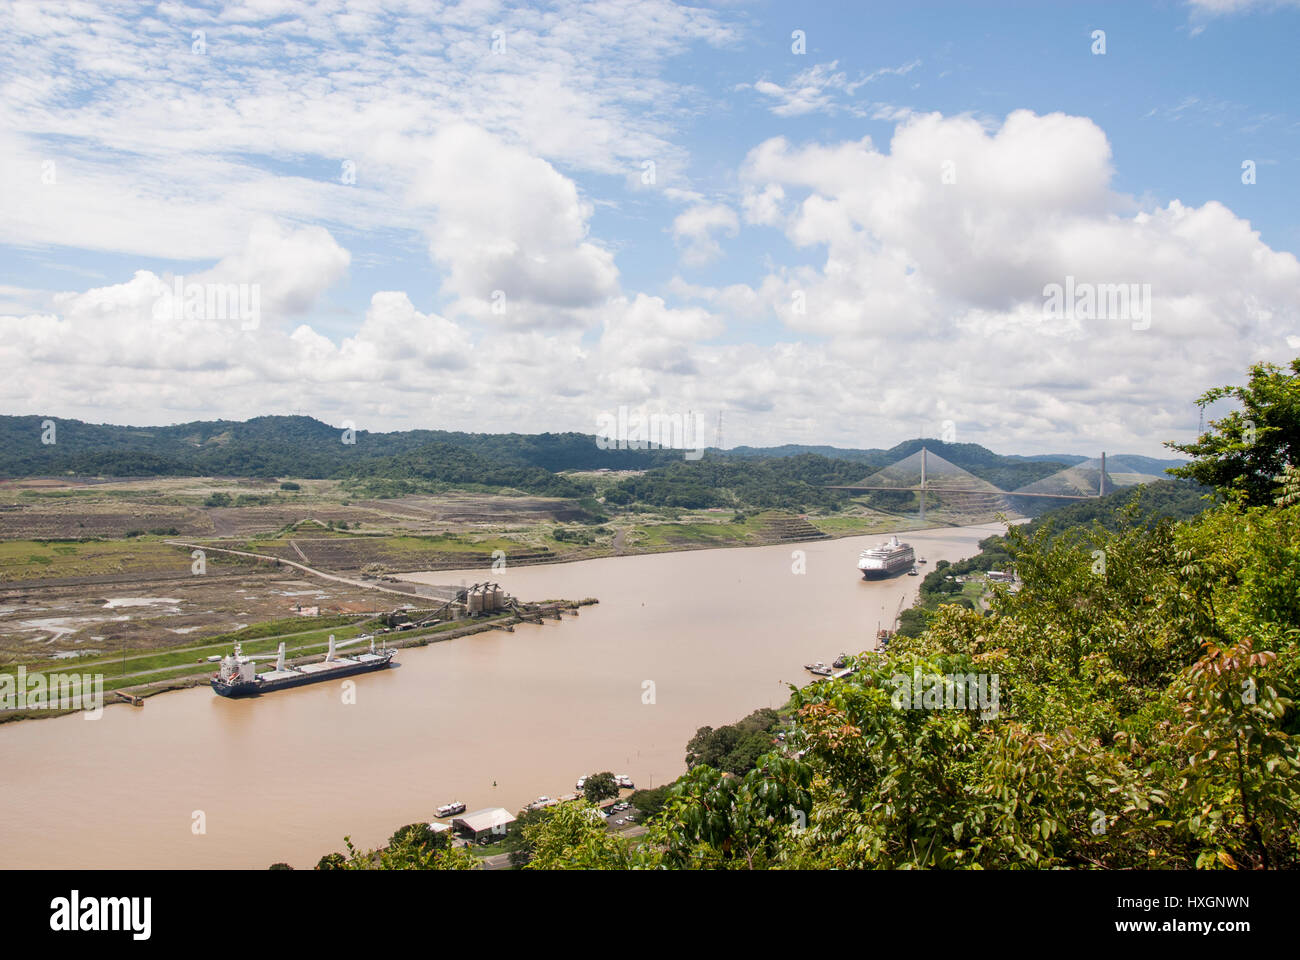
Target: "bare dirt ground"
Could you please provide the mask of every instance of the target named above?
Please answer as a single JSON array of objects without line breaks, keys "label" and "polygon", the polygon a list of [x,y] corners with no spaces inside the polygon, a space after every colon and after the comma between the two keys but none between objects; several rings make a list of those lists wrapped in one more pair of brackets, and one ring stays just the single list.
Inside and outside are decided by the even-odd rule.
[{"label": "bare dirt ground", "polygon": [[[887,529],[915,529],[919,522],[858,507],[828,518],[765,514],[736,523],[731,510],[650,512],[595,521],[573,500],[454,492],[391,499],[354,499],[337,480],[293,480],[286,491],[278,479],[160,478],[89,481],[33,478],[0,482],[0,662],[30,661],[122,649],[167,649],[267,621],[298,616],[297,606],[318,610],[320,615],[388,611],[403,604],[403,596],[365,586],[405,589],[390,576],[412,571],[482,567],[488,580],[494,556],[505,555],[511,565],[617,555],[853,535]],[[323,575],[343,575],[357,582],[341,583],[269,561],[236,559],[222,548],[305,565]],[[192,571],[190,545],[211,547],[204,575]],[[935,510],[930,525],[963,519]]]},{"label": "bare dirt ground", "polygon": [[153,579],[118,580],[112,583],[33,586],[0,586],[0,662],[27,662],[132,649],[165,649],[183,646],[208,636],[231,632],[252,624],[303,615],[304,629],[311,629],[312,612],[321,615],[388,611],[402,604],[399,597],[325,581],[298,573],[281,573],[210,565],[208,575]]},{"label": "bare dirt ground", "polygon": [[[300,615],[298,606],[322,615],[389,611],[404,604],[402,596],[251,560],[239,561],[214,551],[207,556],[205,574],[195,575],[189,550],[165,543],[171,538],[228,546],[310,565],[318,571],[356,576],[402,570],[462,567],[490,559],[492,549],[504,544],[519,562],[550,559],[546,549],[523,548],[520,540],[500,540],[503,530],[524,531],[584,516],[571,501],[458,493],[388,500],[351,500],[335,481],[296,480],[299,489],[281,490],[280,481],[209,478],[146,478],[89,482],[50,477],[0,482],[0,663],[28,662],[129,649],[170,649],[257,623]],[[376,578],[376,585],[414,591],[414,586]],[[214,494],[223,494],[228,505],[213,505]],[[383,535],[357,538],[357,532]]]}]

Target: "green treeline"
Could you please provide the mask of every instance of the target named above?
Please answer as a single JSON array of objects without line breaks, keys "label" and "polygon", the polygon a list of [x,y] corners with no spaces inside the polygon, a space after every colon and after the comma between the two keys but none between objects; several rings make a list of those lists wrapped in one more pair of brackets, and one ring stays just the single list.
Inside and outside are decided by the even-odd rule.
[{"label": "green treeline", "polygon": [[[506,488],[555,497],[584,497],[596,492],[592,481],[566,476],[563,472],[599,469],[647,471],[607,486],[606,502],[614,507],[683,508],[736,507],[745,509],[836,510],[850,501],[849,493],[825,489],[830,485],[857,483],[875,470],[912,454],[922,445],[1006,490],[1049,476],[1067,464],[1000,456],[974,444],[946,444],[937,440],[910,440],[889,450],[814,453],[790,446],[788,456],[757,456],[750,452],[708,452],[702,460],[686,461],[681,450],[601,450],[592,436],[577,434],[476,434],[423,430],[382,433],[339,429],[308,417],[258,417],[245,422],[207,421],[154,428],[135,428],[47,418],[0,416],[0,476],[62,475],[125,477],[161,476],[292,477],[348,480],[357,496],[380,497],[436,492],[455,486],[487,490]],[[886,510],[912,509],[912,493],[874,492],[867,502]]]}]

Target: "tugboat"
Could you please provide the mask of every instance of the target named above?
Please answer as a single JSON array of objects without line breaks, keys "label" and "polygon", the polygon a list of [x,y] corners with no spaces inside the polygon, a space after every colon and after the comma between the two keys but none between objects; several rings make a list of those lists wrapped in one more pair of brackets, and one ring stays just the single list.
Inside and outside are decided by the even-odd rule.
[{"label": "tugboat", "polygon": [[842,653],[833,661],[832,666],[837,669],[842,669],[848,665],[849,656],[845,653]]},{"label": "tugboat", "polygon": [[[220,696],[231,698],[256,695],[267,692],[383,669],[391,663],[396,651],[386,650],[376,653],[373,637],[362,637],[336,645],[334,636],[330,635],[328,652],[324,661],[295,667],[287,666],[285,662],[285,644],[280,642],[275,668],[262,674],[256,674],[256,657],[243,656],[241,644],[235,643],[232,654],[222,660],[219,672],[210,679],[212,689]],[[336,648],[365,640],[370,639],[370,651],[353,658],[337,657]]]}]

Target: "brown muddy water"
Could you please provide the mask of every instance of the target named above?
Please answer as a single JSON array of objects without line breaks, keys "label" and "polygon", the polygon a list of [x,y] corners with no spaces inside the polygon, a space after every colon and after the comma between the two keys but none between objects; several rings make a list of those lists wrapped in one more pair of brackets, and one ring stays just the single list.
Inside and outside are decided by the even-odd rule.
[{"label": "brown muddy water", "polygon": [[[340,681],[287,690],[248,700],[226,700],[201,687],[150,698],[143,709],[109,706],[97,721],[80,714],[0,725],[0,868],[264,868],[276,860],[307,868],[350,836],[358,846],[378,846],[401,824],[433,818],[436,806],[458,799],[473,809],[499,805],[513,812],[538,796],[571,793],[578,776],[604,770],[629,774],[639,787],[659,785],[684,773],[685,744],[699,726],[732,723],[757,708],[785,703],[789,684],[811,680],[801,664],[870,647],[878,625],[891,622],[902,598],[912,603],[920,577],[864,583],[856,570],[857,553],[883,539],[880,535],[782,546],[692,551],[514,568],[495,576],[507,591],[527,600],[599,598],[578,616],[403,650],[398,668],[355,678],[355,703],[345,703]],[[974,555],[979,540],[1003,529],[999,524],[911,532],[903,535],[930,564]],[[482,571],[411,574],[408,579],[445,583],[483,579]],[[806,574],[792,573],[794,549],[806,552]]]}]

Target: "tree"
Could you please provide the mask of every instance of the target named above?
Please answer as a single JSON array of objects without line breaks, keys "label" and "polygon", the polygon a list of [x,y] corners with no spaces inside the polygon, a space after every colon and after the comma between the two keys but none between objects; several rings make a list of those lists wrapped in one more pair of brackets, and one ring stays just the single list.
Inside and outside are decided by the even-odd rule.
[{"label": "tree", "polygon": [[606,799],[610,799],[618,796],[619,790],[614,774],[607,771],[590,775],[585,779],[583,791],[585,799],[594,804]]},{"label": "tree", "polygon": [[1186,671],[1175,691],[1183,698],[1182,708],[1189,721],[1181,746],[1190,756],[1186,780],[1191,808],[1184,826],[1205,845],[1196,862],[1198,868],[1215,864],[1270,867],[1275,856],[1285,856],[1300,816],[1300,794],[1294,774],[1300,767],[1295,741],[1279,728],[1292,702],[1276,693],[1275,652],[1255,652],[1250,638],[1226,649],[1209,642],[1205,655]]},{"label": "tree", "polygon": [[426,845],[419,831],[408,828],[398,829],[388,846],[377,850],[362,851],[356,848],[349,837],[343,838],[348,852],[341,867],[335,866],[330,869],[363,870],[462,870],[477,869],[479,860],[468,850],[450,845],[450,843]]},{"label": "tree", "polygon": [[667,796],[672,784],[666,784],[656,788],[637,790],[629,798],[629,802],[647,819],[655,816],[662,811],[666,802]]},{"label": "tree", "polygon": [[544,817],[524,828],[522,843],[531,853],[523,869],[538,870],[579,869],[623,869],[629,865],[627,850],[624,842],[610,833],[598,811],[585,799],[546,808]]},{"label": "tree", "polygon": [[1272,504],[1280,476],[1288,464],[1300,467],[1300,361],[1299,357],[1291,362],[1289,374],[1273,364],[1259,363],[1252,366],[1248,386],[1221,386],[1207,392],[1196,401],[1202,407],[1226,397],[1235,398],[1243,408],[1210,423],[1210,430],[1191,443],[1182,444],[1169,442],[1165,445],[1191,457],[1192,463],[1167,471],[1173,475],[1194,480],[1240,498],[1248,505]]},{"label": "tree", "polygon": [[407,843],[414,848],[426,850],[436,850],[445,849],[450,846],[451,836],[450,831],[435,832],[427,822],[416,822],[402,827],[395,831],[388,841],[388,847],[397,847]]}]

